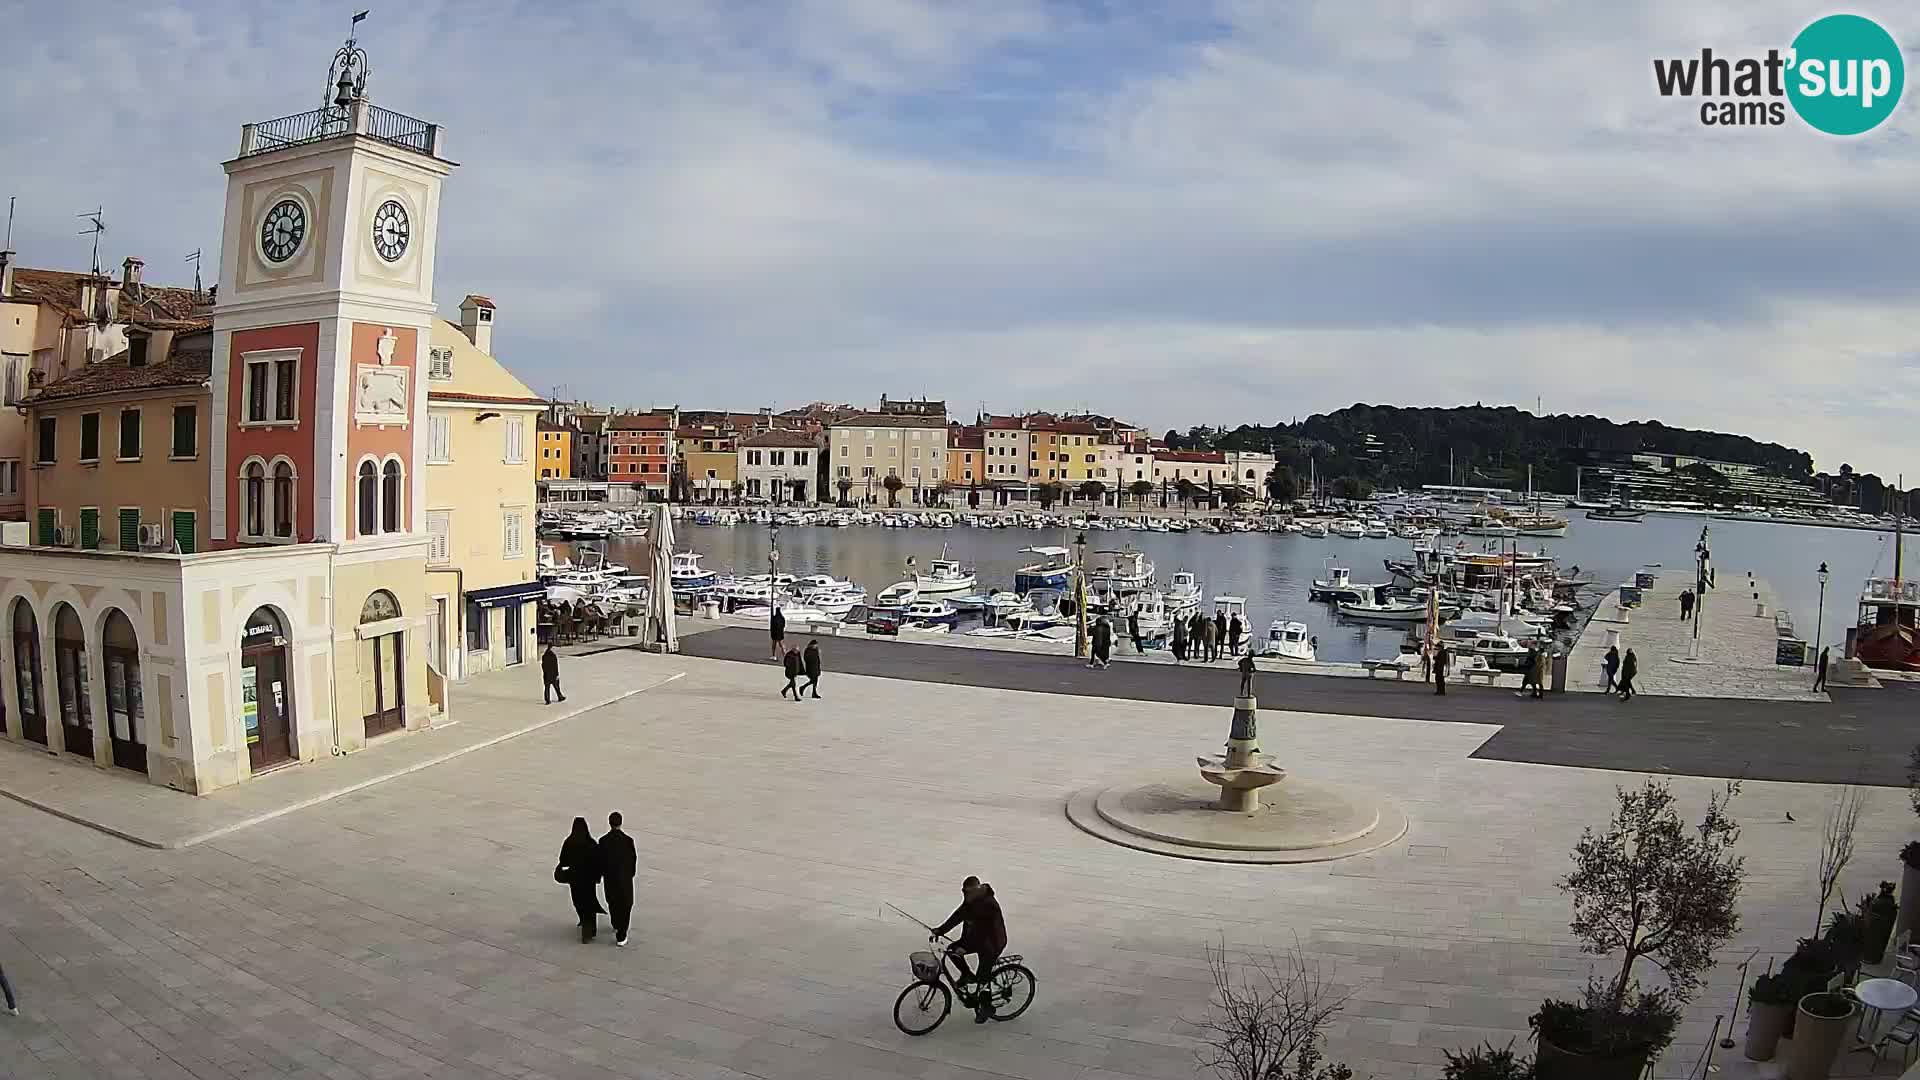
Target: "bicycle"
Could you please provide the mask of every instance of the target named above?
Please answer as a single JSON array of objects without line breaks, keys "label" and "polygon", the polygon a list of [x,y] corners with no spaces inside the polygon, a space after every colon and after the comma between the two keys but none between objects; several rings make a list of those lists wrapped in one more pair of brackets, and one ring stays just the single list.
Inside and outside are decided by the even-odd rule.
[{"label": "bicycle", "polygon": [[[921,950],[909,954],[915,981],[901,992],[894,1006],[894,1023],[903,1033],[914,1036],[926,1035],[938,1027],[950,1012],[953,997],[957,997],[964,1008],[975,1008],[974,982],[970,980],[964,989],[947,967],[953,957],[945,950],[951,939],[934,934],[929,940],[938,946],[937,950]],[[1019,954],[1005,954],[997,959],[987,983],[989,1017],[996,1021],[1012,1020],[1024,1013],[1034,998],[1036,979]]]}]

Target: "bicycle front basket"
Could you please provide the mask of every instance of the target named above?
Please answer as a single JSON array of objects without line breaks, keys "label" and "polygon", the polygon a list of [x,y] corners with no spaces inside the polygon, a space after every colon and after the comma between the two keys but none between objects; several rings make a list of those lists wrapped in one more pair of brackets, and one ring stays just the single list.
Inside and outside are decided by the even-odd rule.
[{"label": "bicycle front basket", "polygon": [[917,951],[910,954],[910,961],[914,977],[922,982],[933,983],[938,982],[942,969],[942,964],[938,954],[930,951]]}]

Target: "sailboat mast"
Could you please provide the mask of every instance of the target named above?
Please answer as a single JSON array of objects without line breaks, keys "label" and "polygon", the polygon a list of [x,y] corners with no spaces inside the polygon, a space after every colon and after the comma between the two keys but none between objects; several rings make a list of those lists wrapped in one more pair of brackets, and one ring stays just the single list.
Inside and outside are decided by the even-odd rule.
[{"label": "sailboat mast", "polygon": [[1896,507],[1895,511],[1896,525],[1896,544],[1894,568],[1894,594],[1897,599],[1901,594],[1903,547],[1903,526],[1906,499],[1903,474],[1897,478]]}]

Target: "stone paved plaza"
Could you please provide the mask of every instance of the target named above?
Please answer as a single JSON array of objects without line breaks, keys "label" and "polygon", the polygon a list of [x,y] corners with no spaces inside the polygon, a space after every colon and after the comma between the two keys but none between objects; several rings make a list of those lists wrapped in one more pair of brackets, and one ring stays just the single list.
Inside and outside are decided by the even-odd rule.
[{"label": "stone paved plaza", "polygon": [[[1237,950],[1299,942],[1351,996],[1330,1047],[1367,1077],[1437,1078],[1442,1049],[1524,1036],[1525,1018],[1545,993],[1572,994],[1591,966],[1567,936],[1568,903],[1552,886],[1583,823],[1602,821],[1627,774],[1472,758],[1494,726],[1262,711],[1262,740],[1296,776],[1340,779],[1389,791],[1413,820],[1406,838],[1367,856],[1309,865],[1251,867],[1181,861],[1113,846],[1075,830],[1062,813],[1069,792],[1217,748],[1226,730],[1232,678],[1224,674],[1217,708],[832,675],[819,702],[785,703],[773,666],[620,651],[568,661],[574,688],[649,687],[613,704],[180,850],[151,850],[16,803],[0,801],[0,960],[23,997],[24,1017],[0,1017],[0,1076],[28,1078],[449,1077],[1135,1080],[1197,1077],[1189,1019],[1203,1014],[1210,985],[1201,948],[1222,937]],[[1013,942],[1040,978],[1036,1003],[1019,1021],[977,1027],[960,1014],[925,1039],[898,1034],[888,1013],[923,935],[883,905],[943,918],[969,872],[988,878],[1002,897]],[[1750,781],[1735,805],[1749,862],[1741,935],[1656,1075],[1685,1076],[1733,994],[1734,965],[1750,948],[1780,956],[1814,924],[1814,863],[1829,786]],[[565,893],[549,876],[570,817],[623,810],[642,854],[633,943],[579,945]],[[1845,891],[1855,895],[1898,873],[1897,848],[1916,831],[1902,790],[1874,789]],[[539,708],[535,673],[486,684]],[[1692,815],[1718,781],[1676,779]],[[1730,1051],[1720,1076],[1758,1076]]]}]

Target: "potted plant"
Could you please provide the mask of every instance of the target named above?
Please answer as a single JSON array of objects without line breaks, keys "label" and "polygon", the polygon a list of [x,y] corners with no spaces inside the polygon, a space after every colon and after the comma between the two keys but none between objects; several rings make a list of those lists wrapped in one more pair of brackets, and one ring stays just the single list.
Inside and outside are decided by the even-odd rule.
[{"label": "potted plant", "polygon": [[1863,916],[1857,912],[1843,910],[1833,913],[1823,940],[1833,947],[1834,958],[1839,970],[1845,974],[1847,983],[1851,983],[1857,974],[1864,957],[1865,937]]},{"label": "potted plant", "polygon": [[1876,964],[1883,962],[1887,947],[1891,939],[1899,908],[1895,895],[1895,883],[1891,881],[1881,881],[1878,887],[1878,892],[1864,903],[1863,910],[1866,918],[1864,955],[1867,963]]},{"label": "potted plant", "polygon": [[1894,931],[1895,936],[1903,932],[1912,933],[1920,922],[1920,840],[1908,842],[1899,853],[1903,869],[1898,892],[1900,903]]},{"label": "potted plant", "polygon": [[1791,1023],[1799,996],[1798,988],[1790,976],[1784,973],[1777,974],[1769,973],[1758,977],[1748,991],[1748,1029],[1744,1053],[1750,1061],[1769,1061],[1775,1056],[1779,1039],[1786,1033]]},{"label": "potted plant", "polygon": [[1636,1080],[1672,1041],[1681,1011],[1669,991],[1631,988],[1623,1000],[1616,1000],[1608,986],[1591,981],[1580,1003],[1547,999],[1529,1021],[1539,1047],[1534,1069],[1540,1080]]},{"label": "potted plant", "polygon": [[1490,1043],[1458,1054],[1451,1051],[1443,1051],[1446,1061],[1443,1071],[1443,1080],[1533,1080],[1535,1073],[1531,1060],[1515,1054],[1510,1041],[1504,1048],[1494,1049]]},{"label": "potted plant", "polygon": [[1841,992],[1824,990],[1803,996],[1798,1003],[1797,1033],[1792,1042],[1786,1074],[1792,1080],[1827,1080],[1858,1009],[1853,997]]},{"label": "potted plant", "polygon": [[[1585,829],[1572,854],[1575,869],[1558,883],[1573,899],[1572,929],[1587,953],[1620,956],[1619,973],[1606,982],[1591,981],[1579,1003],[1548,999],[1530,1021],[1539,1043],[1535,1067],[1541,1080],[1633,1079],[1671,1042],[1681,1006],[1697,991],[1716,953],[1739,929],[1737,902],[1745,863],[1733,850],[1740,830],[1725,810],[1738,785],[1712,797],[1699,825],[1689,827],[1679,816],[1669,783],[1649,779],[1637,790],[1616,789],[1616,810],[1605,830]],[[1667,976],[1667,988],[1647,991],[1634,980],[1634,965],[1645,956]]]},{"label": "potted plant", "polygon": [[[1831,943],[1822,939],[1804,938],[1799,940],[1795,952],[1783,963],[1780,973],[1794,1002],[1807,994],[1826,989],[1827,983],[1841,971],[1838,952]],[[1797,1010],[1788,1013],[1783,1036],[1790,1039],[1795,1035]]]}]

